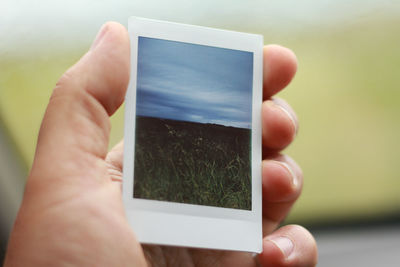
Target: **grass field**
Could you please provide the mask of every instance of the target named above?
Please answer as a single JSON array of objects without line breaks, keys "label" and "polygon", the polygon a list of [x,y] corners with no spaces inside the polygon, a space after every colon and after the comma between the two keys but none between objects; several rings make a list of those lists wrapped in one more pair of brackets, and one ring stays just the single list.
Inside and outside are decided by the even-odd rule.
[{"label": "grass field", "polygon": [[[400,173],[397,166],[400,158],[400,125],[399,121],[400,111],[400,52],[398,48],[400,44],[400,19],[397,15],[395,18],[379,18],[348,23],[344,22],[333,28],[326,28],[319,25],[294,35],[281,32],[274,34],[263,29],[264,25],[260,25],[259,32],[264,34],[266,43],[278,43],[289,47],[294,50],[299,60],[299,68],[295,80],[279,95],[288,101],[297,113],[300,121],[300,130],[295,142],[283,152],[294,158],[302,168],[304,173],[304,185],[302,194],[286,221],[295,223],[326,222],[330,223],[339,220],[351,220],[361,218],[378,218],[386,214],[398,214],[400,210]],[[75,49],[63,50],[52,50],[53,46],[46,43],[43,50],[31,55],[3,55],[0,64],[0,112],[9,131],[14,138],[17,147],[28,170],[32,163],[39,126],[52,89],[61,74],[84,54],[89,44],[77,44]],[[110,148],[123,138],[123,108],[111,117],[112,125]]]},{"label": "grass field", "polygon": [[134,175],[134,197],[140,198],[221,207],[251,210],[251,162],[250,158],[251,136],[251,130],[212,124],[207,124],[137,116],[136,122],[136,137]]}]

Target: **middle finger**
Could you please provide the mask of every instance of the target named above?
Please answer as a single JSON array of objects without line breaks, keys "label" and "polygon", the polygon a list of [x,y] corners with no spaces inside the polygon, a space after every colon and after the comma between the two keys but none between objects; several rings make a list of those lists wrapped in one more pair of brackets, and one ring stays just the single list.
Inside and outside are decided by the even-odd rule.
[{"label": "middle finger", "polygon": [[[297,117],[295,113],[291,107],[283,100],[278,98],[273,99],[265,101],[262,106],[262,136],[263,148],[264,152],[268,152],[268,154],[272,154],[274,152],[278,152],[287,146],[292,142],[295,137],[298,130],[298,122]],[[269,156],[264,154],[263,157]]]}]

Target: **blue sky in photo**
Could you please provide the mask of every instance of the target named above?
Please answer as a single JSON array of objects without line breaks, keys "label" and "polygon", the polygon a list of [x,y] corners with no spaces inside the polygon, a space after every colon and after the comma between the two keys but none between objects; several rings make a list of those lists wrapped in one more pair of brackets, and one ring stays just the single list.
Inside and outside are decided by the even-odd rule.
[{"label": "blue sky in photo", "polygon": [[139,37],[138,52],[137,91],[136,115],[204,123],[211,123],[243,128],[251,128],[252,94],[253,66],[253,53],[249,52],[166,40],[143,37]]}]

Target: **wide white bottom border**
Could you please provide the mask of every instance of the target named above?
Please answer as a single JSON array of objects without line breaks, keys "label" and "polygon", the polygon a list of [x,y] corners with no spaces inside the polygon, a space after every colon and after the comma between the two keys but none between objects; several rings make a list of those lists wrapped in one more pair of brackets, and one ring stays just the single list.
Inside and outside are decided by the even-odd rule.
[{"label": "wide white bottom border", "polygon": [[262,231],[260,222],[240,220],[215,218],[193,216],[163,213],[140,210],[126,210],[128,220],[135,232],[138,241],[142,243],[164,245],[191,247],[213,249],[255,252],[258,253],[262,252]]}]

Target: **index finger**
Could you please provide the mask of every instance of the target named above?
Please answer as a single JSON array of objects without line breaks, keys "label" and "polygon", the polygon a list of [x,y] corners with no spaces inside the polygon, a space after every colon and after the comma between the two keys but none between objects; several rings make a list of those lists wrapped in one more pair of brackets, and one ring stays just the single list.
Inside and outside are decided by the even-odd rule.
[{"label": "index finger", "polygon": [[290,49],[277,45],[268,45],[264,47],[263,55],[264,59],[263,82],[263,96],[264,100],[269,98],[277,93],[288,85],[293,78],[297,70],[297,59],[294,53]]}]

